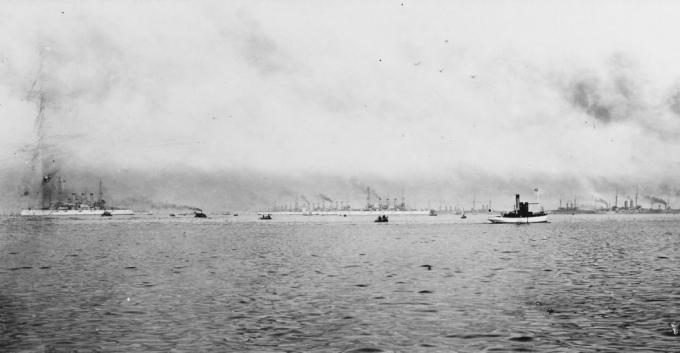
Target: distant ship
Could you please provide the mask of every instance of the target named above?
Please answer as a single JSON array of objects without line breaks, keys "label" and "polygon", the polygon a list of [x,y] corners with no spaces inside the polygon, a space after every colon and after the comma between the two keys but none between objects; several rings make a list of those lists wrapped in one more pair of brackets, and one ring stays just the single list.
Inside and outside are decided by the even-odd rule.
[{"label": "distant ship", "polygon": [[516,193],[515,204],[515,208],[514,210],[503,214],[499,216],[493,216],[487,219],[491,222],[496,223],[520,224],[531,223],[543,223],[548,222],[548,214],[543,211],[533,212],[529,211],[529,202],[520,202],[520,195]]},{"label": "distant ship", "polygon": [[[63,181],[59,178],[57,187],[58,193],[57,201],[53,203],[48,201],[48,206],[37,209],[28,208],[20,212],[20,216],[100,216],[123,215],[133,215],[134,211],[127,209],[120,209],[112,207],[106,205],[106,201],[102,198],[103,194],[102,182],[99,180],[99,189],[97,201],[94,198],[94,194],[90,192],[89,199],[84,192],[79,196],[73,192],[70,198],[62,199],[61,195],[62,185]],[[45,176],[43,183],[49,182],[49,178]]]},{"label": "distant ship", "polygon": [[391,210],[386,210],[314,210],[292,211],[261,211],[263,212],[267,212],[271,214],[282,215],[292,215],[315,216],[330,216],[334,215],[343,216],[363,216],[372,215],[376,216],[385,214],[386,215],[428,215],[431,213],[426,210]]},{"label": "distant ship", "polygon": [[[269,213],[279,215],[325,216],[368,216],[391,215],[426,215],[431,214],[431,210],[418,210],[407,206],[405,197],[402,190],[401,203],[396,197],[392,200],[389,198],[380,198],[370,187],[366,187],[366,205],[362,208],[351,208],[347,201],[336,201],[334,207],[331,199],[324,195],[321,203],[310,202],[303,196],[304,205],[299,205],[296,198],[294,207],[292,203],[288,207],[275,204],[271,208],[264,210],[260,210],[260,213]],[[374,202],[377,196],[377,203]]]}]

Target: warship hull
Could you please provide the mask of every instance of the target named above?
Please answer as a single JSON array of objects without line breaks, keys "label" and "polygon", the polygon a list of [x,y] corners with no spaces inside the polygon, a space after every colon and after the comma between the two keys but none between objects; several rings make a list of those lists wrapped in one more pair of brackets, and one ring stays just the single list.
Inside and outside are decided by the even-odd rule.
[{"label": "warship hull", "polygon": [[108,211],[112,215],[134,215],[134,211],[123,209],[100,209],[78,210],[34,210],[31,209],[27,210],[22,210],[20,213],[21,216],[101,216],[104,212]]}]

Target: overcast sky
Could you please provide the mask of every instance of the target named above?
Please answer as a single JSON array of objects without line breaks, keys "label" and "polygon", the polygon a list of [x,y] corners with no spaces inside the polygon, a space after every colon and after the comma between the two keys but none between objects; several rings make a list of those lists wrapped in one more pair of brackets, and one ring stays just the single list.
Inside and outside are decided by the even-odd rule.
[{"label": "overcast sky", "polygon": [[421,180],[434,183],[457,175],[518,180],[574,178],[629,183],[659,181],[648,189],[674,194],[680,148],[680,50],[678,42],[680,3],[665,1],[392,1],[190,1],[4,2],[0,14],[0,159],[4,165],[2,178],[30,163],[30,147],[36,144],[36,124],[41,98],[44,104],[43,141],[59,162],[94,169],[147,171],[189,169],[205,173],[254,172],[276,175],[326,175],[348,179],[369,176],[383,180]]}]

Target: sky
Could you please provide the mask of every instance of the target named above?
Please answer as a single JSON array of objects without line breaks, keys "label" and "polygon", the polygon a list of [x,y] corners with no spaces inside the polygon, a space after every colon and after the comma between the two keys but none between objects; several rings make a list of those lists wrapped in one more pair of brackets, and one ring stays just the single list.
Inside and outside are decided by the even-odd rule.
[{"label": "sky", "polygon": [[69,180],[73,189],[95,186],[98,175],[105,179],[113,199],[146,198],[162,202],[202,204],[215,208],[249,209],[292,200],[292,196],[326,194],[337,200],[352,200],[356,207],[365,197],[362,188],[370,186],[387,197],[397,197],[404,189],[413,204],[467,204],[474,197],[512,205],[514,193],[530,194],[537,186],[550,207],[562,199],[631,197],[636,186],[642,195],[674,202],[678,194],[680,136],[680,52],[677,48],[679,3],[666,1],[395,1],[108,1],[93,3],[74,1],[4,1],[0,25],[0,188],[10,201],[0,202],[0,212],[11,212],[30,200],[23,192],[35,187],[36,145],[50,164],[47,168]]}]

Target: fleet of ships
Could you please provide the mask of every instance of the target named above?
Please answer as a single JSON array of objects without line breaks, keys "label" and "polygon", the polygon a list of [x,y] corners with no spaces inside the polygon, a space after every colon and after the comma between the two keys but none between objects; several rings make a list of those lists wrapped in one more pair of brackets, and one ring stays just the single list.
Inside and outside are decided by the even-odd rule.
[{"label": "fleet of ships", "polygon": [[[22,210],[19,215],[26,216],[97,216],[134,215],[133,211],[129,209],[117,208],[107,204],[103,197],[103,186],[100,178],[97,192],[68,193],[64,191],[64,180],[60,177],[54,178],[48,175],[43,177],[39,191],[39,205]],[[400,200],[396,198],[382,198],[369,188],[366,188],[366,205],[360,209],[353,209],[348,202],[332,200],[321,193],[318,202],[311,202],[301,195],[302,203],[296,198],[295,203],[274,205],[267,213],[311,216],[320,215],[340,215],[344,216],[359,215],[426,215],[435,216],[439,214],[433,208],[419,209],[408,207],[403,192]],[[593,208],[579,207],[575,200],[566,202],[564,207],[560,201],[560,207],[550,212],[555,214],[598,213],[668,213],[672,212],[668,202],[661,199],[652,198],[652,207],[644,210],[638,203],[638,196],[636,192],[635,198],[625,199],[622,206],[618,207],[618,193],[613,206],[601,199],[593,201]],[[519,194],[515,196],[514,210],[493,216],[490,204],[482,206],[482,210],[475,210],[474,206],[469,211],[448,207],[439,209],[439,213],[447,213],[462,214],[462,218],[467,218],[466,214],[475,214],[484,213],[488,215],[488,220],[493,223],[536,223],[547,222],[548,214],[542,209],[529,211],[529,205],[538,205],[538,203],[520,202]],[[601,207],[595,207],[599,202]]]},{"label": "fleet of ships", "polygon": [[635,195],[623,197],[621,201],[617,192],[612,203],[602,198],[595,198],[591,201],[583,201],[579,202],[575,199],[567,201],[563,204],[562,200],[559,201],[559,207],[550,212],[556,214],[591,214],[614,213],[643,213],[678,213],[680,210],[676,210],[672,208],[669,201],[662,198],[649,195],[645,195],[643,198],[650,202],[648,208],[639,203],[639,195],[636,187]]},{"label": "fleet of ships", "polygon": [[423,210],[412,208],[407,206],[403,192],[400,200],[396,198],[382,197],[379,196],[369,187],[365,189],[366,195],[366,203],[364,207],[360,209],[351,208],[349,202],[343,201],[335,201],[323,194],[319,194],[319,202],[310,201],[303,196],[288,204],[275,204],[267,211],[279,214],[295,214],[308,216],[319,215],[425,215],[429,215],[430,209]]}]

